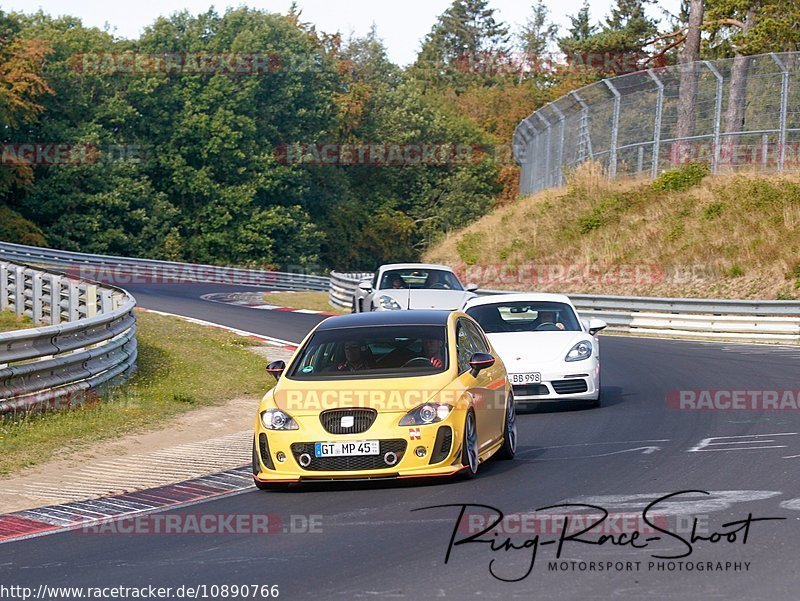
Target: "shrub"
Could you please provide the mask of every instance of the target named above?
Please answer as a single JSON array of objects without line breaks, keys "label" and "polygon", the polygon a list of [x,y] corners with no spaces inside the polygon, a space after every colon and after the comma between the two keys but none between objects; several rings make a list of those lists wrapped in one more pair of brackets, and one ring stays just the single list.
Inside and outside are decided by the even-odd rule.
[{"label": "shrub", "polygon": [[661,192],[679,192],[687,190],[701,183],[702,179],[710,173],[709,166],[705,163],[688,163],[680,167],[667,171],[659,176],[651,185],[653,190]]}]

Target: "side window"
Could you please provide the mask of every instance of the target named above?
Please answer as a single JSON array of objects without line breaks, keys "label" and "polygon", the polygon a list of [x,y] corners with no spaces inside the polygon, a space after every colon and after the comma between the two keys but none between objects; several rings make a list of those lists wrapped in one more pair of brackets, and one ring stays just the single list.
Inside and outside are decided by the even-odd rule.
[{"label": "side window", "polygon": [[489,352],[489,348],[483,335],[473,323],[464,321],[464,326],[467,331],[472,343],[472,346],[475,350],[475,352],[482,352],[487,353]]},{"label": "side window", "polygon": [[459,374],[463,373],[469,369],[469,360],[473,352],[472,344],[465,326],[465,320],[459,320],[457,324],[456,331],[457,356],[458,370]]},{"label": "side window", "polygon": [[379,272],[376,272],[373,278],[372,285],[372,289],[377,291],[378,287],[378,282]]}]

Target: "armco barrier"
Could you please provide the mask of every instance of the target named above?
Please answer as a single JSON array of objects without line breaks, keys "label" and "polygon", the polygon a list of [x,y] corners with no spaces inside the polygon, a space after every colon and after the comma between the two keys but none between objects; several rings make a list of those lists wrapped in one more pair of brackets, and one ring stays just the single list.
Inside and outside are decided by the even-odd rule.
[{"label": "armco barrier", "polygon": [[63,405],[79,404],[90,393],[105,385],[122,380],[134,370],[137,355],[136,322],[134,313],[135,299],[123,289],[75,279],[62,274],[15,263],[0,261],[0,310],[9,310],[30,317],[38,327],[0,333],[0,415]]},{"label": "armco barrier", "polygon": [[[582,317],[588,318],[595,317],[605,320],[609,325],[609,330],[652,335],[664,335],[700,339],[716,339],[771,342],[800,343],[800,301],[764,301],[666,298],[589,295],[569,295]],[[359,280],[372,274],[366,273],[352,274],[331,272],[330,305],[349,308]],[[514,291],[492,290],[479,290],[478,294],[485,295],[514,293]]]},{"label": "armco barrier", "polygon": [[218,266],[80,253],[0,242],[0,260],[15,261],[31,265],[56,266],[76,271],[78,276],[119,285],[158,282],[191,284],[196,283],[213,283],[267,287],[276,290],[307,290],[328,291],[330,278],[324,276]]}]

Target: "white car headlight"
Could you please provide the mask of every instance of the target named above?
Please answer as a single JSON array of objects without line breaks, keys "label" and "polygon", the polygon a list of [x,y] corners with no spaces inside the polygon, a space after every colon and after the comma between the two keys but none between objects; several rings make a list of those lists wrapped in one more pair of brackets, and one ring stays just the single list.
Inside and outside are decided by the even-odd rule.
[{"label": "white car headlight", "polygon": [[398,302],[390,296],[383,295],[377,298],[377,305],[379,309],[386,310],[401,310],[402,308]]},{"label": "white car headlight", "polygon": [[399,423],[400,426],[411,426],[424,425],[444,421],[453,409],[452,405],[440,403],[427,403],[413,409],[402,418]]},{"label": "white car headlight", "polygon": [[583,360],[589,358],[592,354],[592,344],[588,341],[581,341],[574,345],[565,357],[565,361],[570,362]]},{"label": "white car headlight", "polygon": [[264,411],[260,414],[261,422],[265,429],[272,430],[298,430],[299,427],[294,418],[282,411],[276,409]]}]

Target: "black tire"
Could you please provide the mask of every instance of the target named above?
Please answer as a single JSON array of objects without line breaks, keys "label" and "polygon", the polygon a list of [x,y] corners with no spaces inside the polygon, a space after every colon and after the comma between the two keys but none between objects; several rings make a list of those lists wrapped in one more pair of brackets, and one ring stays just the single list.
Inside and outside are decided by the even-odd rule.
[{"label": "black tire", "polygon": [[354,298],[352,302],[351,312],[353,313],[357,313],[357,302],[355,298]]},{"label": "black tire", "polygon": [[504,437],[503,444],[497,454],[498,460],[512,460],[516,454],[517,440],[517,434],[516,413],[515,402],[512,394],[508,394],[504,425]]},{"label": "black tire", "polygon": [[473,479],[477,474],[479,464],[478,441],[476,421],[474,411],[469,408],[465,421],[464,432],[462,442],[462,464],[464,467],[460,472],[463,478],[468,479]]}]

